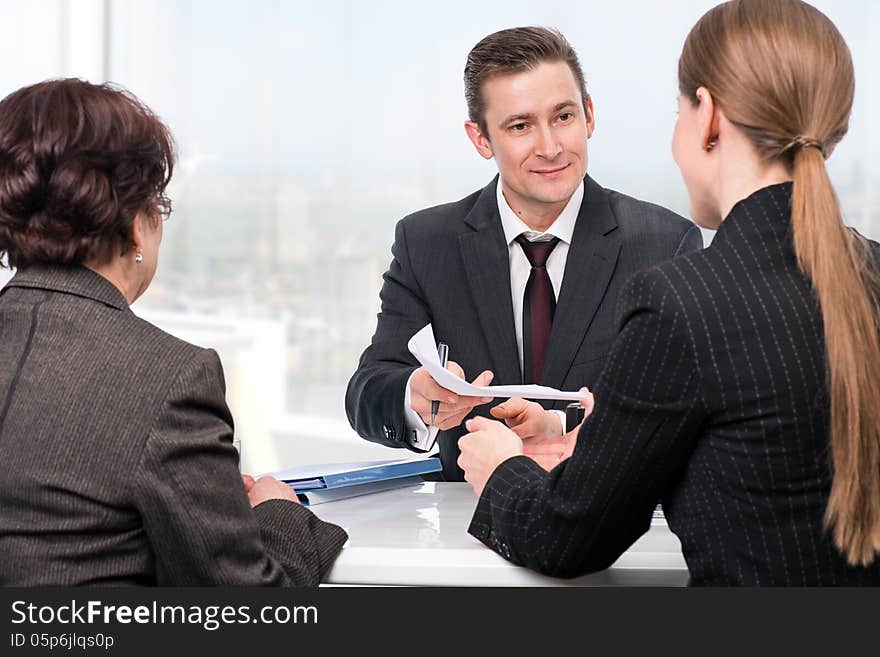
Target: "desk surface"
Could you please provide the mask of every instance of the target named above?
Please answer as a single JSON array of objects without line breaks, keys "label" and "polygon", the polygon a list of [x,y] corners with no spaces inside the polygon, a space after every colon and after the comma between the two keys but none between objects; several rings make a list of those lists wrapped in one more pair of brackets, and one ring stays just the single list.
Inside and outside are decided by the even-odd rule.
[{"label": "desk surface", "polygon": [[418,486],[372,494],[313,506],[312,510],[321,518],[339,525],[347,530],[349,538],[327,579],[328,584],[381,585],[485,586],[518,586],[649,585],[682,586],[687,583],[688,574],[678,540],[662,519],[655,519],[649,532],[642,537],[607,570],[571,580],[550,578],[511,564],[466,532],[478,498],[467,483],[427,483]]}]

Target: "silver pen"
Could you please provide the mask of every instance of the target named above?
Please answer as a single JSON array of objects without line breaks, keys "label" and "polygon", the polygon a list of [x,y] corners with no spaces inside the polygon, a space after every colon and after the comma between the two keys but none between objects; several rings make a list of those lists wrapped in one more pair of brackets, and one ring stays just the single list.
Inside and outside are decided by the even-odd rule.
[{"label": "silver pen", "polygon": [[[437,346],[440,363],[443,368],[446,367],[448,356],[448,345],[441,342]],[[431,406],[431,425],[434,425],[437,413],[439,412],[439,407],[440,403],[439,400],[433,400]]]}]

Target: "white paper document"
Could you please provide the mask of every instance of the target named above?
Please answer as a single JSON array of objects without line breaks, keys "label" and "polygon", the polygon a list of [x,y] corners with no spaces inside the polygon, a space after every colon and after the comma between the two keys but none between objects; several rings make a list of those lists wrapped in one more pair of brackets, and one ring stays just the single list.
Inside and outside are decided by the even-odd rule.
[{"label": "white paper document", "polygon": [[[431,375],[439,385],[461,396],[492,397],[521,397],[527,399],[565,400],[576,401],[586,400],[586,396],[577,391],[567,392],[540,385],[474,386],[446,369],[441,365],[433,332],[432,325],[428,324],[413,336],[408,343],[409,350]],[[450,360],[455,360],[455,345],[450,345]]]}]

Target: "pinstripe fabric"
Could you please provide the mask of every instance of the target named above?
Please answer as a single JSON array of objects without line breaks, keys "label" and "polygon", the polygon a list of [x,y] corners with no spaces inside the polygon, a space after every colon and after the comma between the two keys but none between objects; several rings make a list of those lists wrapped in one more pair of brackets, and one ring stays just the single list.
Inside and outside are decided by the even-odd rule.
[{"label": "pinstripe fabric", "polygon": [[830,486],[827,446],[828,409],[821,316],[808,280],[798,271],[790,233],[790,182],[762,189],[735,206],[707,250],[688,254],[635,275],[620,296],[620,332],[595,389],[596,410],[584,424],[573,456],[548,474],[524,456],[507,460],[489,478],[469,531],[509,559],[548,574],[572,576],[607,567],[649,527],[654,505],[661,500],[671,529],[679,536],[693,585],[831,585],[880,584],[880,562],[867,569],[847,567],[821,526]]},{"label": "pinstripe fabric", "polygon": [[222,369],[216,353],[182,342],[134,316],[113,284],[86,268],[34,268],[19,272],[0,293],[0,400],[6,400],[0,413],[0,585],[146,584],[177,585],[231,584],[316,585],[342,547],[345,532],[319,520],[305,508],[286,501],[268,501],[251,510],[242,484],[232,441],[232,419],[226,406]]}]

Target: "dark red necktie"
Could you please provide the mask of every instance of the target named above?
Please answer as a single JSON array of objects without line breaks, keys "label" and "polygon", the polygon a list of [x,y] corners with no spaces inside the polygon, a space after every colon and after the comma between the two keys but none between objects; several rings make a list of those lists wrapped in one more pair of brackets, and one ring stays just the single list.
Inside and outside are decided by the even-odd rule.
[{"label": "dark red necktie", "polygon": [[532,268],[524,291],[523,317],[523,383],[536,383],[540,380],[548,345],[556,302],[552,283],[546,268],[546,261],[559,241],[557,237],[548,241],[534,242],[528,241],[523,234],[515,239],[522,248]]}]

